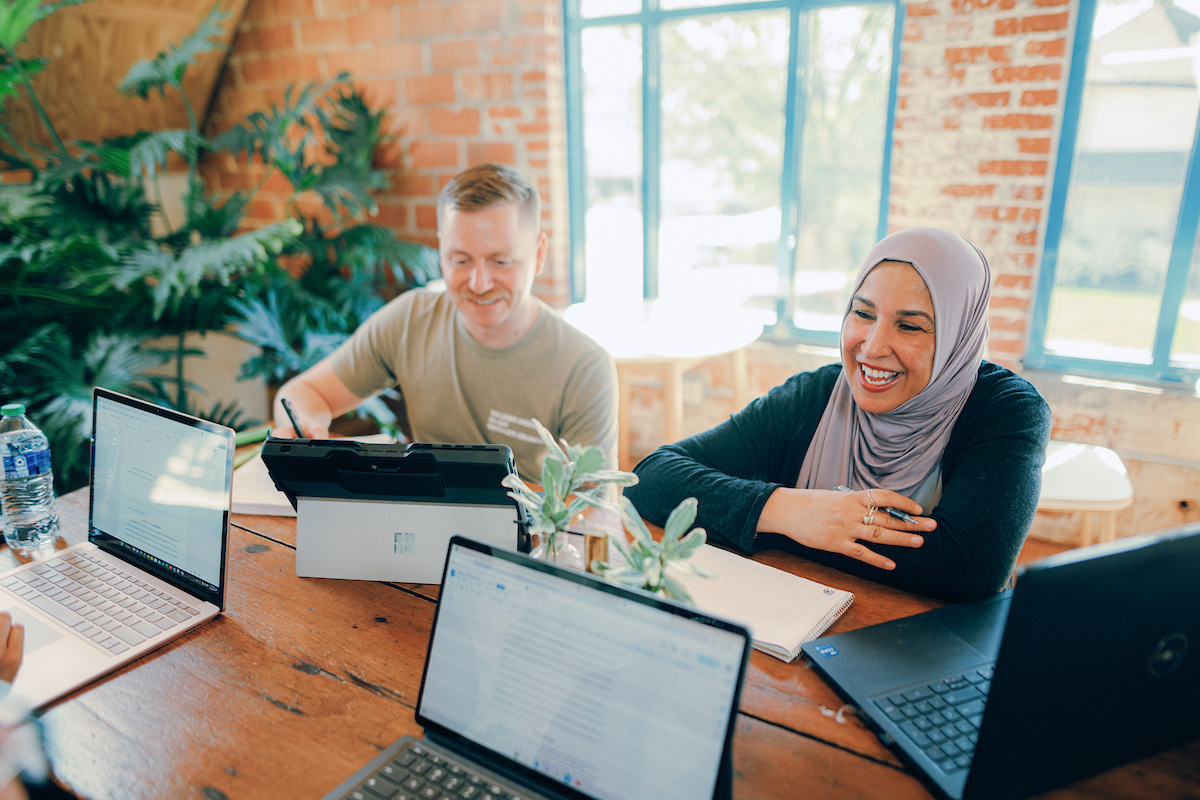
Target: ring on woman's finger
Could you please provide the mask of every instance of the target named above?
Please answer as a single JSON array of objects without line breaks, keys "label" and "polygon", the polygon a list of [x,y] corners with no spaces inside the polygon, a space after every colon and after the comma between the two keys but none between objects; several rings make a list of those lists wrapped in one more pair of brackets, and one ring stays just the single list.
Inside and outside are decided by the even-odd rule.
[{"label": "ring on woman's finger", "polygon": [[874,502],[873,497],[869,488],[866,492],[868,496],[869,504],[869,510],[872,512],[878,508],[878,505]]},{"label": "ring on woman's finger", "polygon": [[873,518],[876,508],[873,506],[869,508],[868,513],[863,515],[862,520],[864,525],[869,526],[873,525]]}]

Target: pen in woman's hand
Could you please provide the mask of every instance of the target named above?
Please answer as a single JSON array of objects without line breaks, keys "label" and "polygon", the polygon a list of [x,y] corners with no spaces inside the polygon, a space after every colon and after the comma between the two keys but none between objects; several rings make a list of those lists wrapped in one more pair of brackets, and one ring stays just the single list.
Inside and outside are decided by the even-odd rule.
[{"label": "pen in woman's hand", "polygon": [[298,438],[308,438],[301,427],[298,417],[292,404],[288,398],[281,398],[281,403],[289,419]]},{"label": "pen in woman's hand", "polygon": [[[882,511],[892,517],[910,523],[915,524],[919,521],[907,513],[901,510],[891,507],[877,507]],[[853,490],[850,487],[843,485],[836,485],[833,490],[844,492],[849,492]]]}]

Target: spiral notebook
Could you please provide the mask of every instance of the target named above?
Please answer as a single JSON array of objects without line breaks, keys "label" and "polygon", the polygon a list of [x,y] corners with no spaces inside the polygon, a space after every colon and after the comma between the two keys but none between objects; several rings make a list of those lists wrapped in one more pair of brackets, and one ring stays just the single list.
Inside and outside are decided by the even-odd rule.
[{"label": "spiral notebook", "polygon": [[751,631],[754,647],[787,662],[796,658],[803,644],[820,636],[851,606],[854,597],[851,592],[835,589],[715,547],[704,544],[688,559],[691,565],[710,571],[718,576],[716,580],[674,574],[692,596],[696,607],[704,612],[745,624]]}]

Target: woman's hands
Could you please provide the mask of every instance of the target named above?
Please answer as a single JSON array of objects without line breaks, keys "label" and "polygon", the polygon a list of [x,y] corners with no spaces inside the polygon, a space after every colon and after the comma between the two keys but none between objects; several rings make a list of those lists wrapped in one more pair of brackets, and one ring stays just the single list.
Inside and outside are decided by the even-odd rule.
[{"label": "woman's hands", "polygon": [[[759,518],[756,530],[761,533],[778,533],[810,548],[839,553],[885,570],[895,570],[895,563],[865,546],[872,543],[918,548],[924,541],[922,534],[936,529],[936,520],[919,516],[923,510],[916,502],[895,492],[879,489],[852,492],[783,488],[778,488],[768,499]],[[917,517],[916,521],[911,523],[892,517],[882,507],[891,507]]]}]

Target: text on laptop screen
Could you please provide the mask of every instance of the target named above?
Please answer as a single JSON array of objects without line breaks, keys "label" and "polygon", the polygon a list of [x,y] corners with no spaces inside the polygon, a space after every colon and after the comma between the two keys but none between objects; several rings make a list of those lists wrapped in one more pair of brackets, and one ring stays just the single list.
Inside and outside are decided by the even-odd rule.
[{"label": "text on laptop screen", "polygon": [[712,797],[745,644],[738,635],[584,585],[464,548],[452,546],[427,668],[420,714],[462,736],[599,800],[628,800]]},{"label": "text on laptop screen", "polygon": [[225,516],[229,506],[226,467],[228,459],[227,437],[120,403],[101,396],[96,402],[92,487],[92,532],[113,538],[124,549],[143,556],[176,575],[191,578],[211,590],[219,588]]}]

